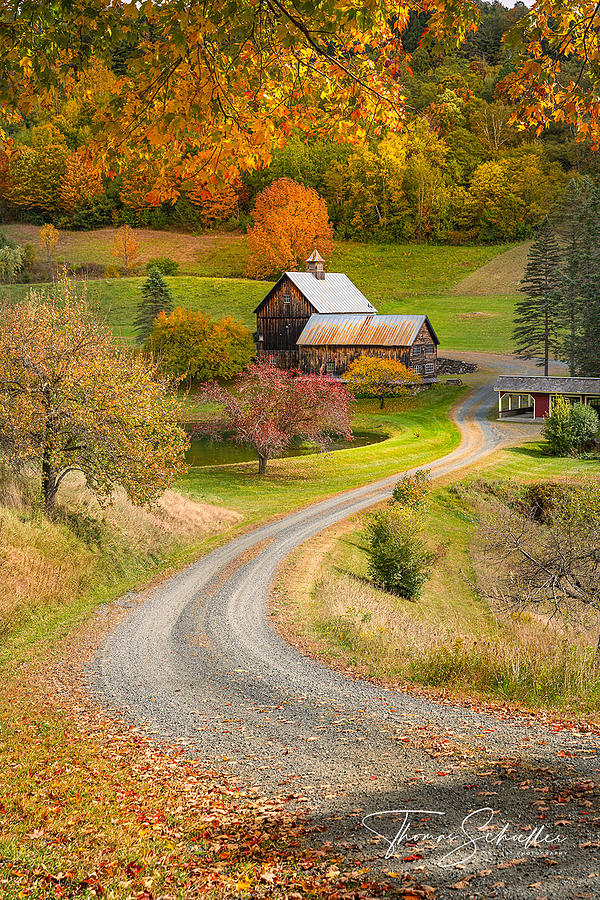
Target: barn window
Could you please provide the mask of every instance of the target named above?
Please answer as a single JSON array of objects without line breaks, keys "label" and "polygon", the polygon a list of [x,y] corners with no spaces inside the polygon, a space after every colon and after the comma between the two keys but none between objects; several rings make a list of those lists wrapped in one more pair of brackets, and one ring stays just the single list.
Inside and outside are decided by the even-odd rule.
[{"label": "barn window", "polygon": [[283,301],[284,305],[289,305],[291,301],[291,296],[289,292],[285,292],[283,295]]},{"label": "barn window", "polygon": [[425,374],[433,374],[435,369],[435,368],[433,363],[427,363],[425,366]]},{"label": "barn window", "polygon": [[417,356],[421,354],[422,350],[422,349],[421,345],[415,345],[412,351],[413,355]]},{"label": "barn window", "polygon": [[435,348],[434,349],[434,345],[428,344],[429,345],[424,345],[423,350],[424,353],[433,353]]},{"label": "barn window", "polygon": [[326,365],[326,369],[327,373],[333,373],[335,368],[333,362],[327,362]]},{"label": "barn window", "polygon": [[421,366],[414,366],[414,372],[419,375],[422,374],[423,367]]}]

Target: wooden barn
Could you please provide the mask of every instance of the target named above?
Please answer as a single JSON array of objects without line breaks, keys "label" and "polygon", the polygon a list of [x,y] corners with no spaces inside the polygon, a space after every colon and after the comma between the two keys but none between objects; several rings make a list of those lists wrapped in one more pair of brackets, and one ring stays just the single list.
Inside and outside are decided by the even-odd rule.
[{"label": "wooden barn", "polygon": [[299,356],[299,367],[306,371],[321,371],[340,376],[356,358],[363,355],[397,359],[425,378],[434,378],[436,373],[437,349],[439,341],[426,315],[325,315],[313,314],[298,338]]},{"label": "wooden barn", "polygon": [[340,376],[353,360],[362,354],[398,359],[415,370],[426,379],[436,377],[438,339],[426,315],[401,315],[379,316],[376,309],[344,273],[326,273],[323,260],[316,249],[307,260],[307,272],[285,272],[255,310],[257,321],[256,341],[257,357],[283,367],[298,367],[308,372],[326,372]]}]

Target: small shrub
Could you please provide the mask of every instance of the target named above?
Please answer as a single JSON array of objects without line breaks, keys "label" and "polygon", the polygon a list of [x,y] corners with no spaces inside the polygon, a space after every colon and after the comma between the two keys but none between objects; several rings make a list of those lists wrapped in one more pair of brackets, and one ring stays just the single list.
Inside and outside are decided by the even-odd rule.
[{"label": "small shrub", "polygon": [[119,268],[115,266],[110,265],[105,267],[104,272],[104,278],[116,278],[120,277],[120,273]]},{"label": "small shrub", "polygon": [[412,509],[416,509],[423,505],[431,489],[431,485],[428,471],[424,470],[419,470],[413,475],[405,475],[397,482],[393,490],[392,495],[391,502],[400,504],[408,507]]},{"label": "small shrub", "polygon": [[595,437],[598,432],[600,422],[597,413],[593,407],[591,406],[578,403],[571,407],[571,435],[573,448],[580,452],[587,450],[593,443]]},{"label": "small shrub", "polygon": [[546,418],[543,428],[543,435],[546,440],[549,454],[556,456],[565,456],[575,452],[583,452],[591,446],[600,426],[600,422],[597,414],[593,407],[578,403],[572,404],[563,397],[558,397],[553,401],[550,415]]},{"label": "small shrub", "polygon": [[153,268],[157,268],[163,276],[173,276],[177,274],[179,270],[179,263],[173,259],[168,257],[157,257],[149,260],[146,266],[146,271],[149,273]]},{"label": "small shrub", "polygon": [[369,575],[375,585],[409,600],[416,600],[420,595],[423,586],[428,578],[435,555],[424,546],[418,521],[408,510],[397,507],[391,507],[372,514],[367,520],[368,555],[369,559],[368,569]]}]

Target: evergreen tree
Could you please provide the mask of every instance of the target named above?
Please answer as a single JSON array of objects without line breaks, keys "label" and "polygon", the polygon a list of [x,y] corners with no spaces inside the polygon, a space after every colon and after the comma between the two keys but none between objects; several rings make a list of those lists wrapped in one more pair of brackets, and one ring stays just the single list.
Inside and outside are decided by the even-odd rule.
[{"label": "evergreen tree", "polygon": [[577,176],[570,180],[564,194],[555,224],[556,230],[563,246],[563,274],[560,303],[561,323],[563,331],[559,356],[569,367],[569,375],[574,376],[577,371],[576,361],[582,333],[582,321],[584,305],[580,291],[581,287],[580,271],[582,250],[586,239],[586,217],[594,182],[587,176],[583,177]]},{"label": "evergreen tree", "polygon": [[557,300],[560,293],[562,279],[561,268],[561,250],[550,223],[545,218],[530,249],[525,272],[520,289],[526,296],[516,304],[514,321],[513,338],[518,356],[527,359],[540,356],[543,360],[544,374],[548,376],[550,355],[559,349],[558,314]]},{"label": "evergreen tree", "polygon": [[147,340],[152,330],[153,324],[159,313],[163,311],[168,314],[172,312],[174,308],[173,300],[168,285],[157,267],[153,267],[142,287],[142,300],[138,306],[137,315],[133,324],[140,344]]},{"label": "evergreen tree", "polygon": [[581,238],[574,258],[573,269],[575,274],[574,289],[581,300],[580,324],[581,329],[575,344],[574,353],[575,369],[578,375],[600,376],[600,188],[595,187],[590,194],[589,199],[581,213]]}]

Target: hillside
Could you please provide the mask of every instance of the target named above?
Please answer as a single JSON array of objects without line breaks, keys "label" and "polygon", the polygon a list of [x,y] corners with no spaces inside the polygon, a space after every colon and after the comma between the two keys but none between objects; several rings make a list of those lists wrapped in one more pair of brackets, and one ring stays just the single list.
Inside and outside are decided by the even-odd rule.
[{"label": "hillside", "polygon": [[[428,313],[440,337],[442,349],[496,352],[509,352],[514,300],[527,245],[457,246],[363,243],[341,240],[336,246],[328,267],[346,273],[382,313]],[[214,317],[231,315],[253,330],[254,324],[253,310],[269,288],[269,283],[243,278],[247,250],[245,237],[238,234],[216,234],[194,235],[138,229],[136,235],[140,248],[140,266],[154,256],[170,256],[180,264],[181,275],[167,279],[176,304],[191,309],[202,309]],[[127,341],[133,340],[132,325],[143,279],[138,276],[130,278],[90,278],[88,285],[90,299],[99,305],[117,332]],[[115,265],[112,249],[113,229],[104,229],[94,232],[70,232],[62,234],[58,256],[71,266]],[[37,241],[37,229],[23,225],[2,226],[5,233],[18,242]],[[1,288],[2,295],[19,300],[29,289],[26,285],[9,285]]]}]

